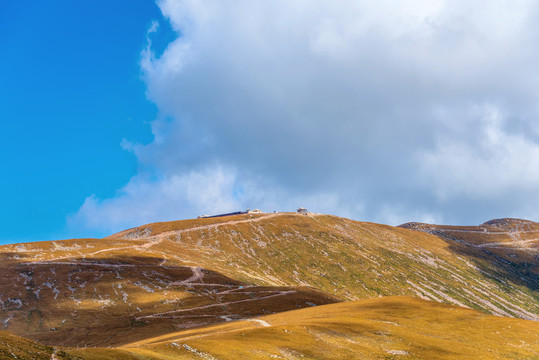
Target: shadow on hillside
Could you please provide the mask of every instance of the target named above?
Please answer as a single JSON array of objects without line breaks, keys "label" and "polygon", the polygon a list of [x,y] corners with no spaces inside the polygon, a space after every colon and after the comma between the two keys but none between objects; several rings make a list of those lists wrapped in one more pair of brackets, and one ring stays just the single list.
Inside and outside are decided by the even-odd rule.
[{"label": "shadow on hillside", "polygon": [[4,299],[11,299],[9,303],[2,303],[2,318],[11,317],[7,330],[22,336],[55,346],[116,346],[185,329],[294,309],[337,302],[335,298],[309,288],[267,287],[251,286],[211,270],[177,265],[166,265],[162,258],[125,255],[103,258],[75,258],[58,261],[22,262],[3,266],[3,273],[0,277],[0,292]]},{"label": "shadow on hillside", "polygon": [[501,256],[485,248],[479,248],[464,244],[460,239],[453,238],[445,234],[443,235],[436,235],[447,243],[452,251],[473,260],[483,276],[497,283],[500,287],[504,288],[510,292],[512,291],[502,280],[507,279],[518,285],[524,286],[535,292],[539,291],[539,276],[536,274],[539,269],[539,261],[530,262],[518,257],[512,260],[510,256]]}]

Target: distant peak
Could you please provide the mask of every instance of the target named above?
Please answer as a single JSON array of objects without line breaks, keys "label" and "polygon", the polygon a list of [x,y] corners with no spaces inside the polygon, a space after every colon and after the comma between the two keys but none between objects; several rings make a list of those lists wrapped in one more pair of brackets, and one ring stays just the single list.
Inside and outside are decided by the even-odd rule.
[{"label": "distant peak", "polygon": [[[501,218],[490,220],[478,226],[484,227],[487,226],[502,229],[514,229],[531,226],[537,224],[536,222],[528,220],[515,218]],[[402,228],[419,230],[427,228],[438,227],[447,227],[451,225],[436,225],[427,223],[415,222],[408,222],[397,226]]]},{"label": "distant peak", "polygon": [[497,219],[493,219],[486,222],[481,225],[484,226],[490,226],[503,229],[512,228],[523,226],[527,226],[535,224],[535,222],[529,220],[514,218],[501,218]]},{"label": "distant peak", "polygon": [[419,229],[427,227],[432,226],[431,224],[418,222],[409,222],[396,226],[399,227],[409,229]]}]

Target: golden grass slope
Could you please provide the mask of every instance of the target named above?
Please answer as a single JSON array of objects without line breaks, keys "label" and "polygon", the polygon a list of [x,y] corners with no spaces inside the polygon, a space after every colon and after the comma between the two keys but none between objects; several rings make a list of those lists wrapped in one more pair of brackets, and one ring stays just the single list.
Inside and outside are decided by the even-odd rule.
[{"label": "golden grass slope", "polygon": [[2,331],[0,334],[0,359],[9,359],[32,360],[50,360],[54,350],[52,347],[45,346],[29,340]]},{"label": "golden grass slope", "polygon": [[346,302],[290,311],[257,318],[250,321],[237,321],[196,329],[187,330],[153,338],[114,349],[106,348],[52,348],[0,331],[0,359],[111,360],[229,359],[452,359],[536,359],[539,352],[539,322],[493,316],[476,311],[408,297],[386,297],[373,299]]},{"label": "golden grass slope", "polygon": [[[476,311],[408,297],[386,297],[374,299],[347,302],[297,310],[257,318],[251,321],[240,321],[198,329],[188,330],[128,345],[119,349],[126,358],[131,354],[147,359],[430,359],[536,359],[539,352],[539,322],[492,316]],[[85,358],[96,359],[106,354],[105,350],[85,349],[69,353]]]}]

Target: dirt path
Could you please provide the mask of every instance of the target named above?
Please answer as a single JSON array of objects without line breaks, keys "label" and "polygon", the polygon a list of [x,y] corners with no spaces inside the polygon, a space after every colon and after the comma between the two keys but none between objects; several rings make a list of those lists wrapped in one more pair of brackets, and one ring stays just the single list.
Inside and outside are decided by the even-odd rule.
[{"label": "dirt path", "polygon": [[252,299],[247,299],[228,302],[223,303],[219,303],[190,308],[176,310],[144,316],[136,317],[136,320],[139,320],[151,318],[158,318],[169,315],[196,310],[205,309],[216,307],[220,307],[228,305],[240,303],[257,301],[274,297],[287,295],[295,292],[295,290],[290,290],[286,291],[279,291],[275,294],[260,297]]},{"label": "dirt path", "polygon": [[42,264],[51,265],[59,265],[82,266],[91,266],[109,268],[125,268],[132,267],[130,268],[145,267],[158,267],[162,265],[158,264],[116,264],[104,263],[82,262],[70,262],[50,261],[44,260],[42,261],[36,261],[20,263],[20,265],[28,266],[31,265],[44,265]]},{"label": "dirt path", "polygon": [[492,235],[512,235],[524,233],[539,233],[539,230],[526,230],[504,231],[488,231],[487,229],[481,230],[473,230],[451,229],[447,229],[443,228],[437,229],[438,228],[433,228],[433,230],[438,230],[451,233],[451,232],[464,233],[474,233]]},{"label": "dirt path", "polygon": [[[220,228],[218,227],[233,225],[243,223],[250,223],[257,222],[279,216],[283,216],[283,213],[270,213],[254,218],[239,220],[234,220],[194,227],[185,229],[168,231],[152,236],[142,236],[135,238],[127,234],[118,239],[111,239],[107,236],[104,240],[114,241],[115,240],[145,241],[141,244],[135,245],[126,245],[103,249],[84,254],[79,251],[79,255],[84,259],[98,254],[120,250],[126,250],[128,249],[140,251],[147,251],[152,247],[161,243],[162,241],[171,236],[175,236],[194,231]],[[66,256],[53,257],[47,260],[42,260],[45,262],[68,259],[73,259],[73,255],[64,255]],[[294,213],[286,213],[286,215],[291,215]]]},{"label": "dirt path", "polygon": [[[186,229],[166,231],[152,236],[142,237],[139,239],[155,239],[155,240],[164,238],[175,235],[180,235],[184,233],[201,230],[211,229],[215,229],[224,226],[239,224],[244,223],[252,223],[257,222],[284,215],[283,213],[270,213],[254,218],[247,219],[241,220],[234,220],[211,224],[194,227]],[[286,215],[291,215],[294,213],[286,213]],[[300,216],[305,216],[303,215],[297,215]],[[127,234],[123,237],[128,236]]]},{"label": "dirt path", "polygon": [[253,219],[235,220],[212,224],[194,227],[186,229],[167,231],[151,236],[143,236],[139,238],[133,238],[129,233],[120,238],[123,240],[150,240],[142,245],[124,247],[101,250],[87,255],[92,255],[98,253],[129,248],[134,248],[140,251],[147,250],[156,245],[160,244],[162,241],[171,236],[175,236],[194,231],[210,229],[215,229],[220,227],[242,223],[248,223],[257,222],[278,216],[282,216],[282,213],[271,213]]},{"label": "dirt path", "polygon": [[133,351],[133,349],[142,346],[164,344],[195,339],[201,338],[234,332],[242,330],[247,330],[253,328],[249,325],[246,324],[250,322],[255,322],[260,324],[264,327],[271,327],[271,324],[264,320],[260,319],[242,319],[235,322],[237,324],[245,323],[244,327],[234,327],[230,329],[226,329],[222,331],[213,331],[202,333],[195,334],[191,335],[189,333],[192,331],[197,331],[197,329],[188,330],[188,334],[184,332],[162,336],[155,338],[143,340],[138,342],[125,345],[122,347],[128,351]]},{"label": "dirt path", "polygon": [[502,242],[497,242],[487,243],[476,245],[476,247],[499,247],[497,246],[506,247],[515,247],[524,245],[524,244],[536,242],[539,240],[539,238],[534,238],[532,239],[521,240],[517,240]]}]

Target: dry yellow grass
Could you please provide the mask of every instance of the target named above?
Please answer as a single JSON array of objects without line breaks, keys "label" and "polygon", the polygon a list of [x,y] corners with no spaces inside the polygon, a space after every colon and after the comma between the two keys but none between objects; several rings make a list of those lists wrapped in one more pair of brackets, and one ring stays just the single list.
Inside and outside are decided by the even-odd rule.
[{"label": "dry yellow grass", "polygon": [[185,358],[228,359],[267,359],[271,358],[292,359],[511,359],[536,359],[539,352],[539,323],[530,321],[487,315],[480,312],[408,297],[386,297],[327,305],[281,313],[257,318],[261,322],[245,321],[180,332],[125,346],[123,350],[157,359]]},{"label": "dry yellow grass", "polygon": [[252,321],[240,321],[197,329],[187,330],[153,338],[116,349],[92,348],[56,348],[48,347],[5,333],[0,333],[0,359],[50,359],[54,352],[56,359],[113,360],[220,359],[435,359],[536,359],[539,352],[539,322],[492,316],[476,311],[408,297],[386,297],[382,298],[347,302],[297,310],[257,318]]},{"label": "dry yellow grass", "polygon": [[54,349],[51,347],[41,345],[34,342],[11,334],[6,332],[0,332],[0,359],[9,359],[32,360],[50,360]]}]

